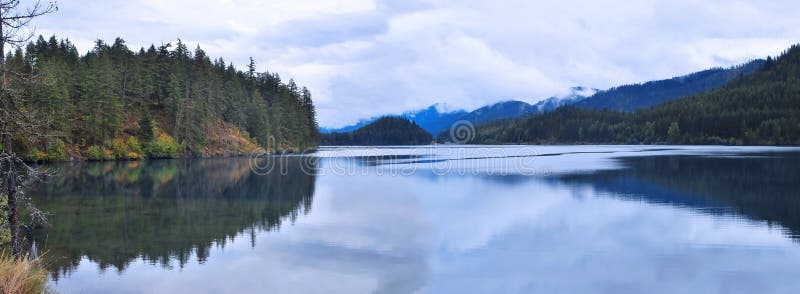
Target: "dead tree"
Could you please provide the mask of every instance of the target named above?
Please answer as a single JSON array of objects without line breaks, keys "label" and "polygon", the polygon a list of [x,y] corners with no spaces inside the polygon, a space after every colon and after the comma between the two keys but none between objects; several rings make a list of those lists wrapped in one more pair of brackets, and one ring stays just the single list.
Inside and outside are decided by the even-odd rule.
[{"label": "dead tree", "polygon": [[49,172],[33,168],[28,165],[20,158],[12,153],[0,153],[0,177],[3,181],[0,187],[0,195],[4,195],[7,201],[5,209],[6,217],[5,224],[10,231],[11,238],[9,246],[14,256],[18,256],[21,251],[22,242],[19,232],[19,208],[24,206],[27,210],[34,222],[46,222],[46,215],[32,204],[31,200],[26,193],[27,188],[34,182],[39,180],[43,177],[49,175]]},{"label": "dead tree", "polygon": [[26,108],[24,89],[18,85],[9,83],[9,78],[13,77],[23,83],[30,80],[21,73],[10,72],[6,66],[5,53],[6,46],[18,47],[32,39],[33,32],[22,33],[21,31],[35,18],[56,11],[57,7],[55,2],[50,2],[44,6],[40,1],[33,1],[28,8],[21,6],[21,0],[0,0],[0,137],[0,143],[2,147],[0,154],[0,200],[6,200],[6,205],[4,211],[6,218],[3,224],[11,233],[10,247],[13,255],[18,256],[21,251],[21,242],[19,232],[19,206],[24,204],[35,220],[44,220],[44,214],[32,205],[25,192],[32,183],[48,173],[29,167],[13,150],[14,140],[18,139],[30,142],[44,133],[43,126],[45,125],[34,112]]}]

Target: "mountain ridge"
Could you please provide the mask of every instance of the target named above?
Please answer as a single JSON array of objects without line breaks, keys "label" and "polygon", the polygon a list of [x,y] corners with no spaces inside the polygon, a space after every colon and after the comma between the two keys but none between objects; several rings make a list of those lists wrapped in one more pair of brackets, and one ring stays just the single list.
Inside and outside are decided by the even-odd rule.
[{"label": "mountain ridge", "polygon": [[437,103],[419,110],[406,111],[398,115],[384,115],[360,120],[355,124],[339,128],[320,128],[321,133],[342,133],[351,132],[367,125],[383,117],[401,117],[413,121],[428,132],[432,134],[437,134],[447,129],[456,121],[465,120],[475,124],[487,122],[491,120],[529,115],[552,110],[560,106],[587,98],[586,93],[595,93],[600,90],[580,86],[570,87],[570,93],[563,96],[553,96],[533,104],[517,100],[506,100],[481,107],[469,112],[462,109],[450,110],[445,103]]},{"label": "mountain ridge", "polygon": [[400,117],[385,116],[361,128],[350,132],[340,133],[330,133],[322,134],[321,144],[330,146],[353,145],[383,146],[388,145],[421,145],[433,142],[433,138],[431,134],[409,119]]},{"label": "mountain ridge", "polygon": [[321,133],[351,132],[367,125],[385,116],[403,117],[413,121],[428,132],[436,136],[446,131],[453,123],[464,120],[476,125],[496,120],[517,118],[550,112],[564,106],[572,105],[585,109],[606,109],[626,111],[633,111],[669,101],[713,90],[726,85],[737,78],[749,75],[759,70],[768,61],[761,59],[756,59],[749,62],[726,68],[718,67],[665,79],[614,87],[604,90],[580,86],[571,87],[569,94],[549,97],[532,104],[523,101],[510,99],[484,106],[468,112],[464,110],[449,111],[446,104],[437,103],[422,109],[404,112],[398,115],[385,115],[362,120],[355,124],[337,129],[320,128]]},{"label": "mountain ridge", "polygon": [[752,74],[739,76],[723,87],[666,102],[631,112],[622,110],[581,108],[576,106],[568,106],[537,116],[492,122],[476,127],[475,144],[648,144],[739,145],[800,145],[800,63],[800,45],[793,45],[776,59],[769,58]]},{"label": "mountain ridge", "polygon": [[766,61],[762,59],[756,59],[745,63],[727,68],[717,67],[667,79],[649,81],[642,83],[631,84],[614,87],[597,93],[575,104],[578,108],[609,109],[627,111],[632,111],[644,108],[675,99],[713,90],[729,83],[739,77],[751,74],[760,69]]}]

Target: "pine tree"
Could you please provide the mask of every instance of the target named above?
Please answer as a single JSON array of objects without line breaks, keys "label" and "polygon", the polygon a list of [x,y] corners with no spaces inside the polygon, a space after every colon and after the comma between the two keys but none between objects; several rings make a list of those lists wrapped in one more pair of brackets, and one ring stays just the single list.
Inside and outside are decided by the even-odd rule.
[{"label": "pine tree", "polygon": [[249,58],[248,71],[248,77],[251,79],[255,78],[256,68],[255,62],[253,58],[251,57]]},{"label": "pine tree", "polygon": [[114,87],[117,78],[112,66],[107,45],[99,39],[96,43],[94,51],[87,56],[87,63],[81,81],[81,90],[82,110],[84,119],[87,123],[88,136],[92,145],[108,145],[110,139],[113,139],[120,130],[122,122],[122,106],[118,91]]},{"label": "pine tree", "polygon": [[[69,40],[41,37],[27,46],[25,51],[18,50],[9,54],[8,67],[27,74],[35,74],[44,86],[27,88],[25,95],[33,98],[32,109],[45,113],[53,120],[49,128],[59,132],[52,140],[27,140],[23,146],[26,151],[47,149],[53,143],[59,142],[74,146],[83,153],[92,145],[97,150],[116,148],[128,136],[138,136],[144,144],[159,140],[162,135],[168,135],[185,155],[202,153],[209,139],[208,128],[223,122],[245,131],[245,137],[262,146],[266,145],[270,137],[276,138],[282,148],[308,147],[315,145],[316,123],[311,95],[307,88],[301,88],[292,80],[283,84],[277,74],[256,72],[254,59],[245,71],[240,71],[221,58],[212,61],[199,46],[191,53],[182,41],[141,48],[135,52],[130,50],[123,39],[118,38],[110,45],[98,39],[92,51],[81,57]],[[117,155],[127,154],[120,150]]]}]

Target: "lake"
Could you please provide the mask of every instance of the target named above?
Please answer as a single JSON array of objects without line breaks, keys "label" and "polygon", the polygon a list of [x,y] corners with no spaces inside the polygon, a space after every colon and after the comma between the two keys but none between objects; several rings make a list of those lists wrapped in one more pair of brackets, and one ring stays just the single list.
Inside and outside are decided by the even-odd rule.
[{"label": "lake", "polygon": [[51,268],[51,287],[62,293],[410,293],[797,293],[800,281],[800,149],[771,147],[653,146],[438,146],[372,148],[368,147],[324,148],[313,154],[269,157],[60,164],[51,166],[60,173],[33,191],[34,202],[50,214],[48,225],[35,233],[34,250],[44,253]]}]

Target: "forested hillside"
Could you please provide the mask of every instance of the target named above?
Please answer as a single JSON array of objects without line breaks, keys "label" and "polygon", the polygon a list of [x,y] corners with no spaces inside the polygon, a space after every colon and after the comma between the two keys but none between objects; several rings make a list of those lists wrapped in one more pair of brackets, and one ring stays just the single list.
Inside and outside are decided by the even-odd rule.
[{"label": "forested hillside", "polygon": [[451,124],[469,113],[463,110],[448,110],[446,105],[442,104],[435,104],[426,108],[412,111],[406,111],[397,115],[385,115],[377,116],[367,119],[363,119],[354,124],[339,128],[320,128],[321,133],[345,133],[354,131],[371,123],[376,121],[382,117],[391,116],[405,118],[412,121],[431,134],[435,134],[450,127]]},{"label": "forested hillside", "polygon": [[405,112],[399,116],[405,118],[406,118],[412,121],[431,134],[434,134],[451,127],[452,123],[469,113],[463,110],[449,110],[445,104],[434,104],[423,110]]},{"label": "forested hillside", "polygon": [[667,102],[653,107],[633,112],[624,112],[608,110],[580,109],[576,107],[564,107],[550,113],[522,119],[498,121],[477,127],[475,143],[628,143],[632,144],[647,143],[757,145],[800,145],[800,46],[794,45],[776,60],[768,59],[761,70],[751,75],[740,77],[726,86],[713,91]]},{"label": "forested hillside", "polygon": [[737,78],[745,76],[757,71],[764,65],[765,60],[756,60],[730,68],[718,68],[710,69],[675,78],[648,82],[641,84],[624,85],[599,92],[586,99],[574,104],[581,108],[606,109],[632,111],[656,105],[671,100],[709,91],[723,86]]},{"label": "forested hillside", "polygon": [[182,41],[131,51],[120,37],[110,44],[98,39],[92,51],[82,56],[69,40],[39,37],[36,41],[7,55],[8,71],[20,74],[10,76],[9,84],[18,84],[25,105],[17,106],[36,119],[40,136],[18,137],[11,138],[16,152],[28,155],[31,160],[63,160],[71,158],[110,159],[128,159],[148,157],[204,156],[247,153],[260,146],[274,150],[304,148],[316,145],[318,139],[314,108],[310,92],[304,87],[300,88],[291,80],[284,84],[277,74],[257,72],[252,58],[248,70],[239,70],[222,59],[212,59],[199,46],[191,52]]},{"label": "forested hillside", "polygon": [[432,135],[427,132],[415,123],[406,118],[394,117],[383,117],[370,124],[352,132],[342,133],[334,133],[322,134],[322,145],[417,145],[428,144],[433,141]]},{"label": "forested hillside", "polygon": [[467,114],[458,119],[468,121],[474,124],[479,124],[494,120],[505,118],[514,118],[535,113],[535,108],[526,102],[510,100],[512,101],[506,101],[482,107]]}]

